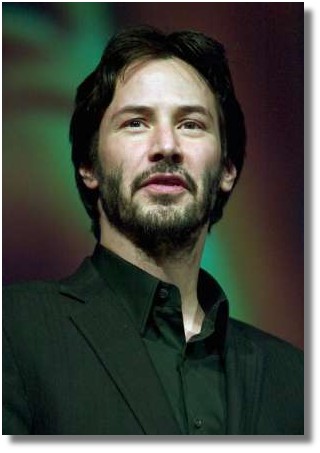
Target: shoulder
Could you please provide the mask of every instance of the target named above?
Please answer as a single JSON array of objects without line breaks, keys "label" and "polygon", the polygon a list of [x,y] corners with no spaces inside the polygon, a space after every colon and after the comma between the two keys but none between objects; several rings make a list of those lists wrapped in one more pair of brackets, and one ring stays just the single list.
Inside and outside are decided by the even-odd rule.
[{"label": "shoulder", "polygon": [[57,318],[61,316],[65,310],[64,306],[67,305],[59,291],[59,281],[29,281],[31,282],[16,283],[3,288],[2,312],[4,321],[3,328],[5,332],[13,331],[16,336],[18,331],[36,330],[42,325],[48,325],[48,320]]},{"label": "shoulder", "polygon": [[81,298],[81,294],[77,294],[74,290],[80,285],[86,286],[91,277],[92,271],[88,260],[84,260],[78,269],[70,276],[62,280],[41,280],[17,283],[6,286],[3,289],[2,307],[3,323],[3,333],[11,343],[20,347],[24,348],[27,342],[35,348],[39,346],[40,338],[43,343],[52,335],[57,337],[70,329],[70,316],[85,308],[85,300]]},{"label": "shoulder", "polygon": [[231,319],[229,323],[227,356],[229,367],[236,375],[236,381],[240,386],[241,392],[249,392],[244,394],[255,399],[255,405],[256,433],[263,434],[303,434],[304,412],[304,364],[302,351],[284,340],[245,323]]},{"label": "shoulder", "polygon": [[43,324],[52,324],[58,320],[69,318],[73,313],[77,312],[90,301],[101,287],[107,288],[104,294],[108,296],[111,293],[106,284],[99,276],[92,263],[90,258],[85,258],[76,271],[69,276],[60,280],[42,280],[17,283],[3,287],[3,300],[2,304],[3,316],[5,320],[4,326],[8,329],[10,324],[19,325],[27,329],[31,326],[37,323]]},{"label": "shoulder", "polygon": [[283,339],[275,336],[253,326],[238,320],[230,319],[229,327],[231,340],[241,348],[241,344],[244,348],[246,344],[248,347],[252,346],[258,349],[268,359],[273,362],[282,362],[284,365],[289,363],[298,367],[303,368],[303,351]]},{"label": "shoulder", "polygon": [[58,286],[59,285],[58,281],[44,281],[38,280],[40,281],[35,281],[21,282],[8,285],[3,287],[3,295],[5,300],[10,299],[14,299],[22,297],[33,296],[33,297],[38,294],[45,294],[57,292]]},{"label": "shoulder", "polygon": [[10,312],[10,308],[17,310],[18,307],[27,305],[30,309],[31,305],[37,304],[41,301],[56,297],[59,292],[59,283],[56,281],[31,281],[29,282],[24,282],[12,284],[4,287],[2,292],[3,298],[3,308],[5,313]]},{"label": "shoulder", "polygon": [[64,288],[69,286],[69,282],[71,287],[76,285],[79,282],[87,281],[87,275],[90,274],[91,268],[89,259],[85,259],[74,273],[64,279],[58,280],[40,280],[21,282],[8,285],[3,287],[3,306],[6,310],[13,306],[17,309],[17,306],[22,305],[28,307],[43,305],[46,301],[50,301],[64,298]]},{"label": "shoulder", "polygon": [[75,283],[85,281],[90,270],[87,260],[84,260],[78,269],[70,276],[62,280],[39,280],[16,283],[5,286],[2,293],[3,297],[2,305],[3,315],[7,326],[10,321],[19,322],[29,322],[33,324],[42,316],[46,317],[64,314],[74,305],[76,299],[66,295],[65,287],[67,287],[66,282],[73,282]]}]

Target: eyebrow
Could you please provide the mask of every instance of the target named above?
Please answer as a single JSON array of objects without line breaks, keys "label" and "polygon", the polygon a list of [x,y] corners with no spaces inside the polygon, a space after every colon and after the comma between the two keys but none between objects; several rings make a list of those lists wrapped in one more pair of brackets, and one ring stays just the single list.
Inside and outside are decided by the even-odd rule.
[{"label": "eyebrow", "polygon": [[206,108],[201,105],[187,105],[183,106],[179,106],[178,110],[185,114],[195,113],[199,113],[205,116],[207,116],[214,120],[212,113]]},{"label": "eyebrow", "polygon": [[152,112],[152,108],[148,107],[149,106],[137,105],[127,105],[114,113],[111,117],[111,121],[120,116],[128,113],[141,114],[149,114]]},{"label": "eyebrow", "polygon": [[[143,105],[127,105],[116,112],[112,115],[111,120],[112,122],[116,118],[122,115],[132,113],[130,114],[134,114],[149,115],[153,113],[153,108]],[[201,114],[210,118],[214,121],[212,113],[206,108],[201,105],[196,104],[194,105],[182,105],[177,107],[176,109],[179,114],[186,114],[197,113]]]}]

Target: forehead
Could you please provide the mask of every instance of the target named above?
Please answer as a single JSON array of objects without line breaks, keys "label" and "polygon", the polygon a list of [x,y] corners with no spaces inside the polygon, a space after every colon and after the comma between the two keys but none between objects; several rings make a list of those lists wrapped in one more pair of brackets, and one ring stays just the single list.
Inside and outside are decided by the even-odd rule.
[{"label": "forehead", "polygon": [[173,57],[164,59],[148,60],[137,61],[128,66],[125,70],[119,77],[117,81],[113,100],[110,106],[115,105],[122,104],[127,102],[134,103],[148,102],[158,104],[164,103],[179,104],[199,103],[208,108],[215,111],[216,103],[215,96],[205,80],[197,70],[182,60]]}]

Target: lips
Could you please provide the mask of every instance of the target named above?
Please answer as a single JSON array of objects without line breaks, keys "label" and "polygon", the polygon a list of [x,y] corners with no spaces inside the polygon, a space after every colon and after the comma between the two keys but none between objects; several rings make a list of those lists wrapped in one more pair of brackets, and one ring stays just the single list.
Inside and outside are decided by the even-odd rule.
[{"label": "lips", "polygon": [[154,174],[148,178],[142,183],[141,187],[153,186],[166,187],[180,187],[185,189],[189,188],[187,183],[183,177],[179,175],[169,174]]}]

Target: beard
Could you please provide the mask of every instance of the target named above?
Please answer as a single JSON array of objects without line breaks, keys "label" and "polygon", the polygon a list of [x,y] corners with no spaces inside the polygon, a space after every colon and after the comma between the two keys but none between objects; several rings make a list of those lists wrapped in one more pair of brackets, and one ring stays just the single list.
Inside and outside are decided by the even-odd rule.
[{"label": "beard", "polygon": [[[96,167],[96,176],[99,182],[101,206],[110,224],[148,255],[155,259],[171,256],[188,251],[194,246],[203,228],[208,222],[215,202],[221,175],[221,166],[214,173],[207,171],[203,174],[200,187],[195,182],[187,172],[179,165],[163,161],[154,165],[151,170],[142,173],[134,179],[126,194],[123,183],[123,172],[121,166],[107,173],[103,169],[99,161]],[[134,200],[134,196],[141,186],[142,182],[155,173],[172,173],[181,175],[186,181],[192,198],[189,202],[179,204],[179,195],[163,194],[154,195],[143,203],[143,199]]]}]

